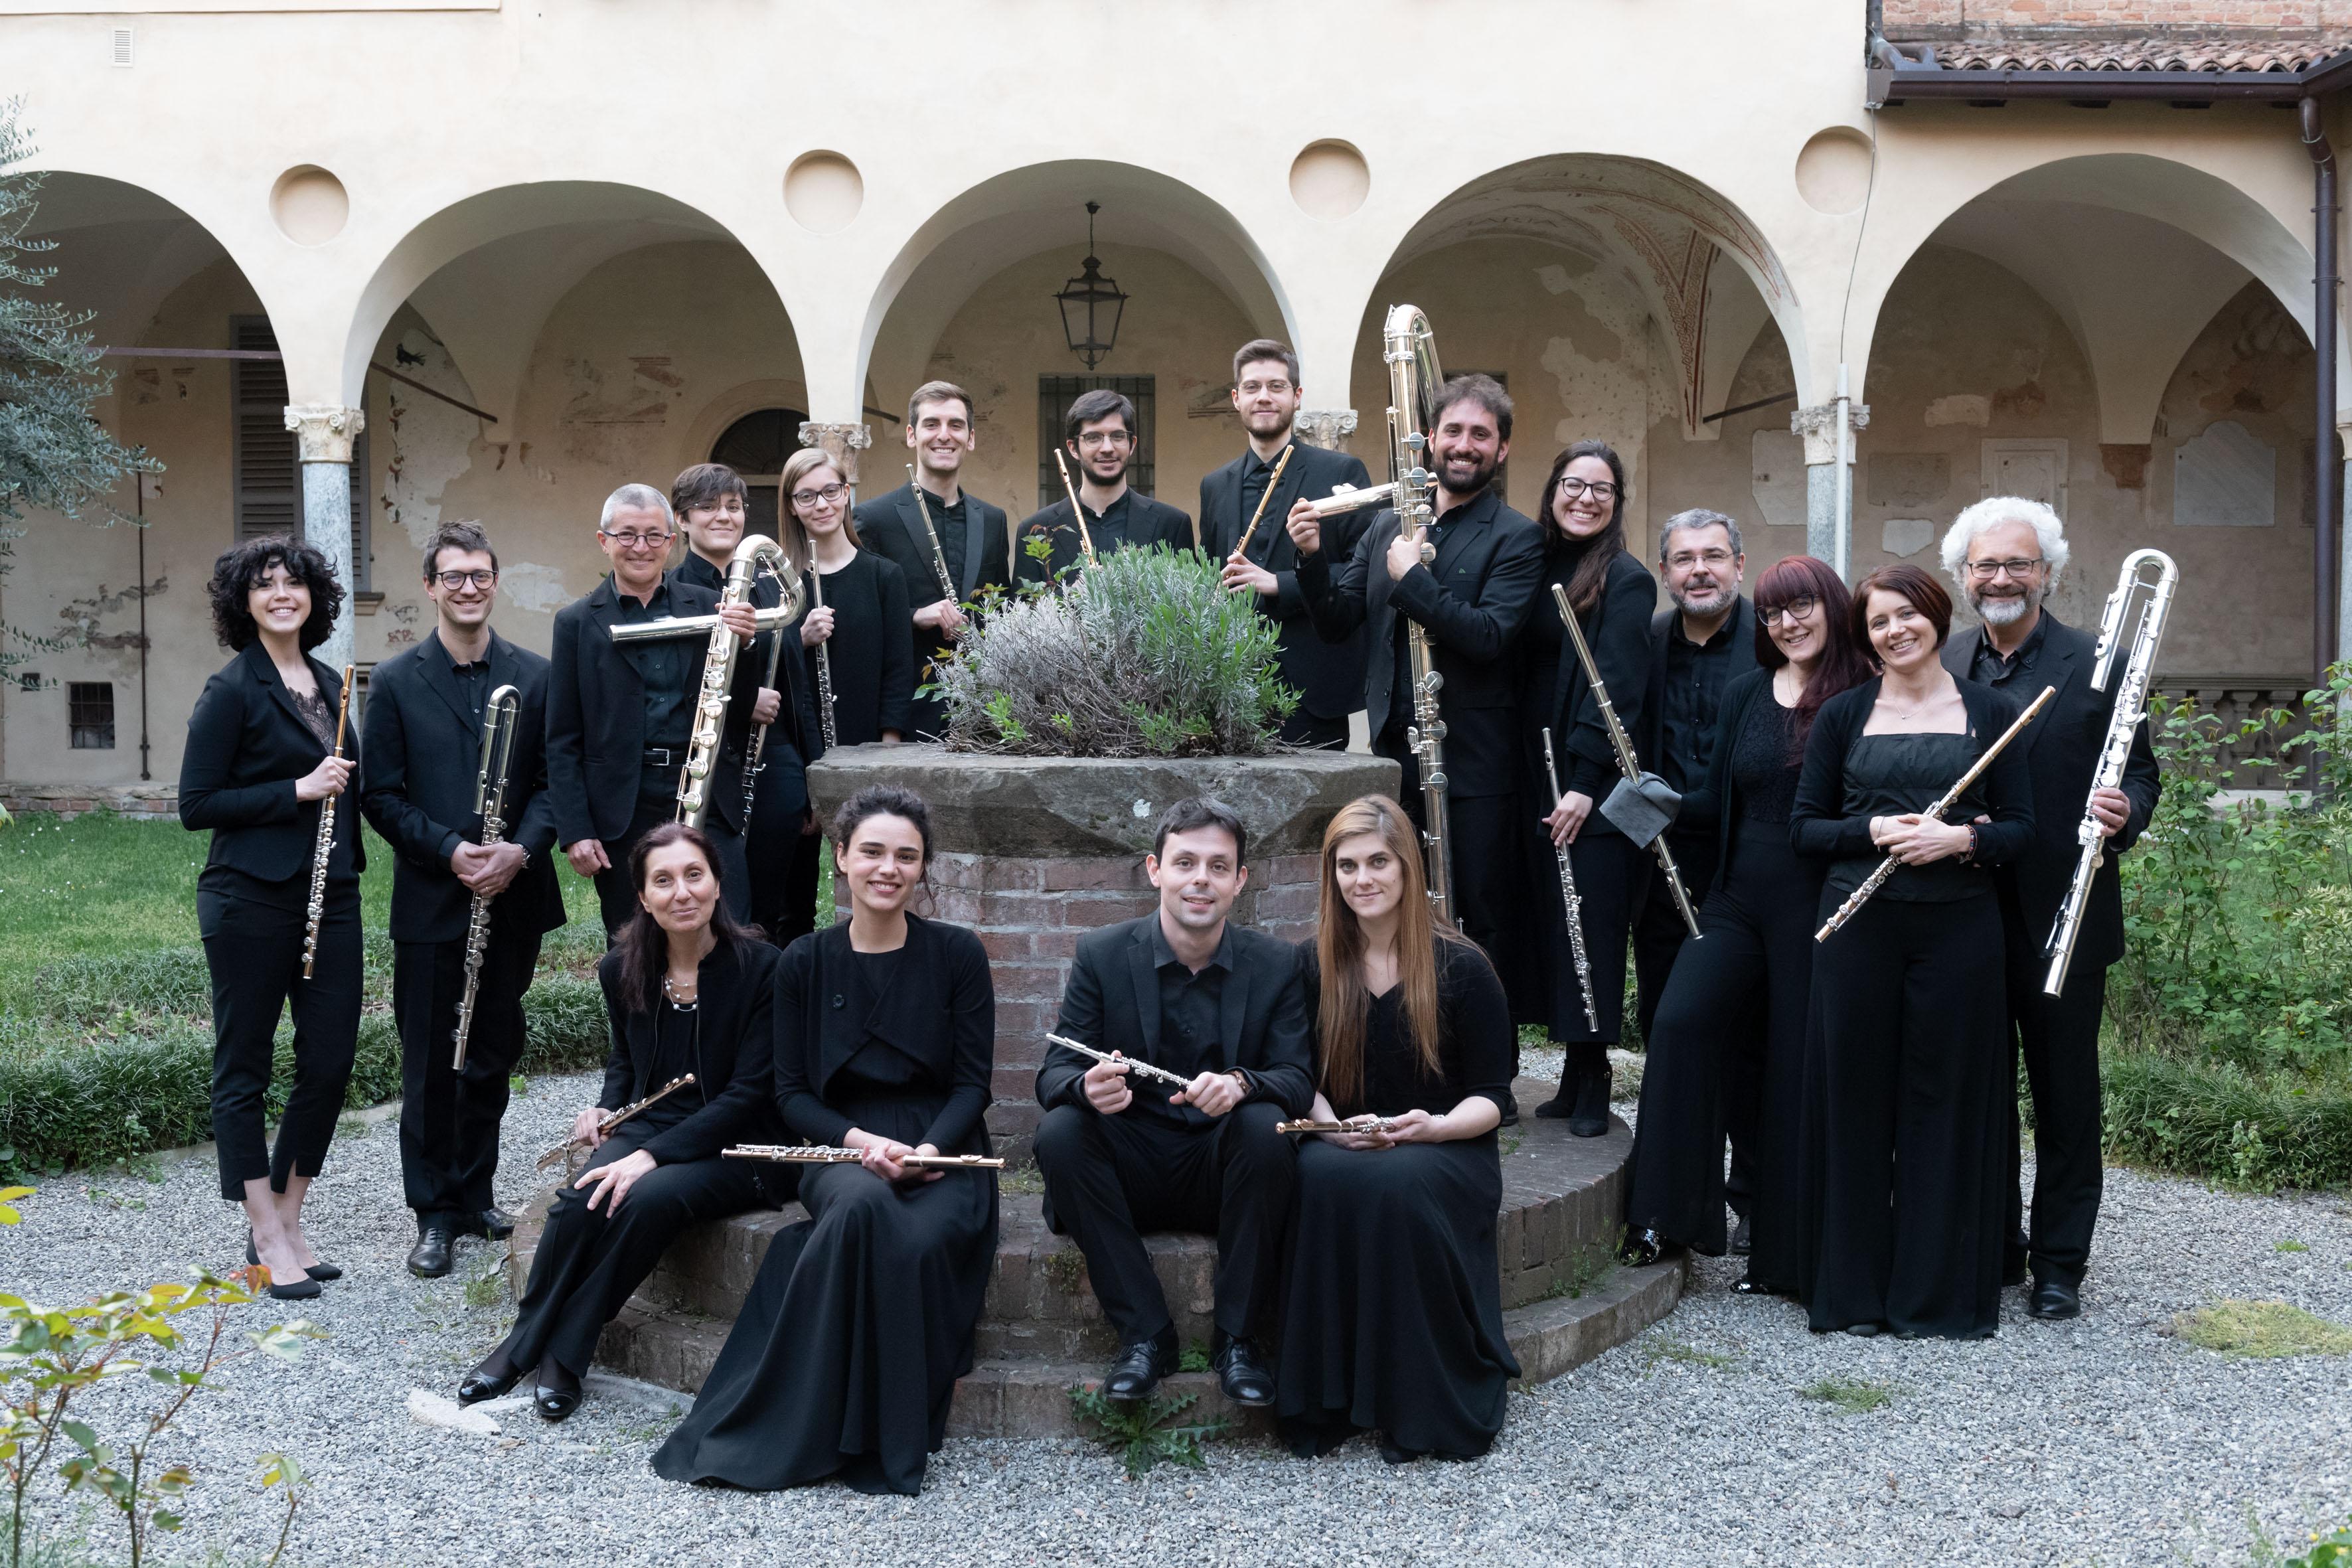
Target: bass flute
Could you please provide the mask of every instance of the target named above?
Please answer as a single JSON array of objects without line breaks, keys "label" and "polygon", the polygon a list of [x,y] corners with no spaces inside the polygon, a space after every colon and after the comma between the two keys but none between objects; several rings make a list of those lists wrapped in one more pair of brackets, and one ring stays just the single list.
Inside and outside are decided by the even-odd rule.
[{"label": "bass flute", "polygon": [[[311,978],[322,921],[327,880],[337,826],[341,791],[338,789],[322,797],[306,914],[302,974],[305,979]],[[341,758],[355,666],[347,663],[342,673],[335,741],[331,755]]]},{"label": "bass flute", "polygon": [[[479,765],[475,794],[475,810],[482,818],[480,844],[486,847],[501,843],[505,828],[504,815],[511,754],[519,721],[520,691],[511,684],[500,686],[488,696],[484,710]],[[489,932],[489,912],[494,895],[478,891],[472,898],[466,945],[463,988],[455,1027],[452,1070],[462,1071],[465,1067],[479,980]]]}]

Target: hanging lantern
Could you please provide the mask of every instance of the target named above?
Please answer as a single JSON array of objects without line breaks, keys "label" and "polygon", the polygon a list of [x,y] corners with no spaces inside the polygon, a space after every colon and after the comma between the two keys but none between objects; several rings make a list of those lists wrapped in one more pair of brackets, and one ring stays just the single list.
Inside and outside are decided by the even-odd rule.
[{"label": "hanging lantern", "polygon": [[1079,275],[1071,279],[1055,297],[1060,310],[1068,347],[1091,369],[1112,352],[1127,296],[1100,268],[1100,261],[1094,253],[1094,216],[1099,210],[1098,203],[1088,202],[1088,249]]}]

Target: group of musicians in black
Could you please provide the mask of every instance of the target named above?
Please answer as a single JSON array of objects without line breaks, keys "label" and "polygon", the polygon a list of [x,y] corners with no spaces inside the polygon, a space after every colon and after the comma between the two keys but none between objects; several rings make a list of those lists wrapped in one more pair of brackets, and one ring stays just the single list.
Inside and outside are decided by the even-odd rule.
[{"label": "group of musicians in black", "polygon": [[[1578,441],[1551,463],[1538,521],[1500,499],[1513,409],[1490,377],[1455,377],[1437,395],[1430,560],[1388,510],[1318,516],[1317,500],[1369,478],[1355,458],[1297,443],[1300,370],[1284,345],[1259,340],[1236,353],[1233,398],[1249,449],[1202,481],[1199,521],[1132,489],[1135,409],[1108,390],[1075,401],[1064,434],[1091,545],[1201,548],[1276,622],[1294,743],[1341,747],[1356,710],[1403,784],[1340,811],[1324,839],[1318,934],[1296,952],[1227,919],[1246,876],[1247,825],[1213,800],[1171,807],[1146,863],[1159,908],[1080,942],[1056,1031],[1124,1060],[1054,1047],[1038,1075],[1036,1152],[1050,1222],[1076,1240],[1121,1347],[1104,1392],[1139,1400],[1177,1365],[1175,1328],[1140,1238],[1168,1228],[1218,1237],[1212,1363],[1229,1398],[1274,1408],[1302,1454],[1372,1430],[1390,1458],[1484,1453],[1517,1368],[1503,1336],[1493,1239],[1522,1027],[1565,1048],[1559,1091],[1533,1113],[1605,1134],[1631,953],[1646,1064],[1625,1225],[1634,1262],[1675,1247],[1748,1257],[1742,1290],[1795,1297],[1816,1330],[1969,1337],[1994,1331],[2001,1286],[2031,1277],[2033,1316],[2074,1316],[2100,1194],[2097,1025],[2105,971],[2124,944],[2114,852],[2100,873],[2063,995],[2035,984],[2086,804],[2115,853],[2147,826],[2158,781],[2144,733],[2119,790],[2088,791],[2113,698],[2089,688],[2092,643],[2046,609],[2067,549],[2050,509],[2009,498],[1972,506],[1951,528],[1943,561],[1980,625],[1955,637],[1950,595],[1919,567],[1885,566],[1854,586],[1801,555],[1747,579],[1737,522],[1704,510],[1676,514],[1657,541],[1670,605],[1625,542],[1629,479],[1608,445]],[[820,825],[804,772],[827,748],[940,734],[924,673],[997,590],[1076,568],[1083,553],[1067,498],[1017,523],[960,485],[977,437],[971,396],[938,381],[914,394],[904,426],[917,480],[859,504],[822,447],[795,453],[779,483],[778,528],[808,608],[780,630],[759,626],[780,584],[721,608],[724,573],[750,522],[744,481],[718,464],[613,492],[596,526],[609,574],[557,616],[551,659],[494,632],[498,554],[478,524],[444,524],[423,553],[434,632],[373,670],[360,734],[338,735],[339,677],[316,658],[343,595],[324,555],[299,540],[257,540],[222,555],[210,589],[226,665],[193,713],[179,809],[214,838],[198,891],[215,1014],[215,1120],[224,1197],[242,1204],[273,1295],[307,1298],[341,1274],[306,1242],[301,1203],[325,1156],[355,1054],[362,814],[398,855],[391,915],[413,1272],[446,1275],[458,1237],[509,1233],[492,1194],[499,1131],[541,939],[564,920],[555,855],[594,881],[610,949],[598,968],[614,1041],[602,1094],[573,1130],[590,1162],[552,1207],[513,1331],[464,1381],[469,1403],[521,1384],[551,1420],[574,1409],[598,1335],[684,1224],[799,1198],[811,1217],[780,1237],[698,1405],[655,1461],[673,1479],[767,1489],[835,1476],[864,1489],[916,1490],[971,1351],[997,1228],[993,1175],[908,1166],[910,1155],[986,1153],[994,1004],[979,939],[919,912],[935,847],[928,807],[905,789],[866,789]],[[674,822],[707,638],[614,639],[615,626],[712,614],[742,641],[701,826]],[[1424,628],[1442,679],[1453,923],[1431,913],[1406,642]],[[1601,699],[1552,605],[1571,606],[1614,714],[1678,811],[1665,828],[1612,806],[1622,764]],[[492,692],[517,702],[502,839],[484,844],[475,787]],[[2045,685],[2057,698],[1944,819],[1923,814]],[[856,1152],[807,1170],[722,1159],[725,1146],[786,1136]],[[274,1149],[263,1142],[276,1024],[292,1005],[294,1076]],[[2013,1077],[2021,1052],[2035,1103],[2032,1229],[2024,1230]],[[468,911],[493,898],[462,1069],[447,1049],[467,984]],[[1812,931],[1889,854],[1901,868],[1825,941]],[[828,839],[848,919],[815,929],[819,834]],[[1692,938],[1657,869],[1670,847],[1700,927]],[[691,1075],[606,1138],[605,1117]],[[326,842],[325,898],[307,920],[315,846]],[[1300,1142],[1277,1122],[1356,1119]]]}]

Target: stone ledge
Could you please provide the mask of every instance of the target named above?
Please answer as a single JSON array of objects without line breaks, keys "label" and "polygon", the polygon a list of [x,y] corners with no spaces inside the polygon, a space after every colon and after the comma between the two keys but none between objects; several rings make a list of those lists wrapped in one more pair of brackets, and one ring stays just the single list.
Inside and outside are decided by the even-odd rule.
[{"label": "stone ledge", "polygon": [[108,811],[131,821],[177,820],[177,784],[154,783],[133,784],[0,783],[0,807],[13,815],[47,814],[64,821],[94,811]]}]

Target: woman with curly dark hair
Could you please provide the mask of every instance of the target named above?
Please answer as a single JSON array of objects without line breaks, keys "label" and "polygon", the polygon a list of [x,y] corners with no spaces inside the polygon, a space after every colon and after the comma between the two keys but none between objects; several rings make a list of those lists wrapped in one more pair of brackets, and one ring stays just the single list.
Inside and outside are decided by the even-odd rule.
[{"label": "woman with curly dark hair", "polygon": [[[354,1058],[362,983],[359,878],[363,863],[356,809],[357,727],[345,735],[345,756],[332,755],[341,692],[338,675],[309,654],[329,637],[345,594],[326,554],[300,540],[274,536],[239,543],[217,558],[208,588],[217,640],[236,656],[209,679],[192,713],[177,795],[184,827],[213,832],[209,854],[198,882],[199,924],[210,971],[215,1037],[211,1108],[223,1197],[244,1205],[249,1224],[247,1258],[269,1268],[273,1297],[310,1298],[341,1271],[318,1259],[300,1230],[301,1205],[331,1143]],[[265,1120],[278,1019],[292,1005],[294,1077],[274,1150],[266,1142]],[[321,811],[331,809],[335,824],[313,970],[303,975],[307,906]]]}]

